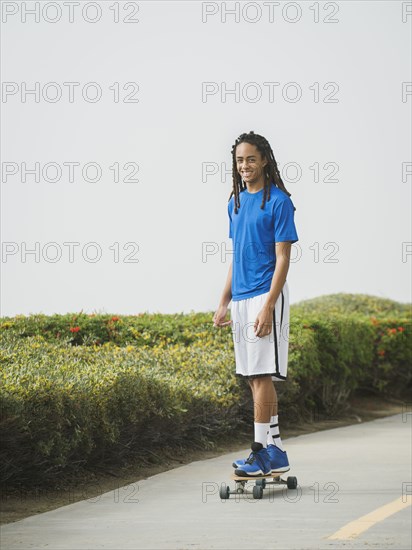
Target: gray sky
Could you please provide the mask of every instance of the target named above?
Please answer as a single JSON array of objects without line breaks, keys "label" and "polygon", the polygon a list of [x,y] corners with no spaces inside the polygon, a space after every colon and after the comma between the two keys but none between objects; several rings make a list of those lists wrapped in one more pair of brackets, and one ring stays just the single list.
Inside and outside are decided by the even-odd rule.
[{"label": "gray sky", "polygon": [[[291,303],[324,294],[343,292],[365,293],[407,302],[411,301],[411,103],[411,3],[394,1],[294,2],[111,2],[83,3],[71,11],[63,3],[39,2],[38,20],[23,11],[33,9],[34,2],[3,2],[2,40],[2,139],[1,226],[2,254],[1,315],[81,311],[129,314],[146,311],[164,313],[215,310],[221,296],[231,258],[226,204],[231,190],[231,147],[238,134],[252,130],[265,136],[271,144],[285,184],[296,207],[295,220],[299,241],[295,243],[288,278]],[[28,172],[24,181],[24,170],[38,166],[38,177]]]}]

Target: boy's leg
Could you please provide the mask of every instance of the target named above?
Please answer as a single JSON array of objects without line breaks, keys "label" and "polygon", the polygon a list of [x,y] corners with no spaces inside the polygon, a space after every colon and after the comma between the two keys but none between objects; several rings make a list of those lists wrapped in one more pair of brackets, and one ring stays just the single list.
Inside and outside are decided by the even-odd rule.
[{"label": "boy's leg", "polygon": [[290,470],[287,454],[283,449],[282,443],[280,438],[277,411],[278,407],[277,402],[277,393],[271,377],[255,378],[253,382],[254,390],[255,416],[255,441],[262,442],[262,440],[257,439],[257,435],[263,438],[265,433],[264,446],[267,448],[271,464],[272,472],[282,472]]},{"label": "boy's leg", "polygon": [[278,405],[277,394],[275,386],[272,381],[273,386],[274,390],[275,398],[272,408],[271,413],[271,417],[276,416],[277,416],[278,412]]},{"label": "boy's leg", "polygon": [[278,405],[277,394],[276,389],[274,384],[274,390],[276,398],[272,408],[269,428],[268,435],[267,445],[274,445],[283,451],[283,446],[280,434],[278,416]]},{"label": "boy's leg", "polygon": [[[275,352],[276,374],[272,379],[274,383],[286,380],[287,376],[289,337],[290,306],[289,301],[289,287],[286,280],[282,291],[276,303],[273,317],[274,325]],[[282,451],[284,451],[279,431],[278,410],[278,406],[277,401],[272,411],[272,415],[270,421],[270,428],[268,436],[268,445],[274,445]]]},{"label": "boy's leg", "polygon": [[250,380],[253,389],[252,389],[254,401],[254,418],[255,422],[264,423],[269,423],[271,418],[277,411],[277,396],[275,388],[271,378],[271,376],[263,376]]},{"label": "boy's leg", "polygon": [[249,380],[252,390],[254,405],[254,422],[255,442],[259,442],[265,447],[267,446],[268,434],[270,427],[271,414],[274,406],[275,405],[276,395],[271,376],[263,376]]},{"label": "boy's leg", "polygon": [[260,439],[256,439],[256,435],[263,437],[260,430],[264,430],[267,424],[267,433],[265,446],[270,445],[274,445],[283,451],[283,446],[280,435],[278,419],[278,402],[276,389],[271,377],[260,377],[249,381],[252,388],[255,414],[254,418],[255,426],[255,440],[260,442]]}]

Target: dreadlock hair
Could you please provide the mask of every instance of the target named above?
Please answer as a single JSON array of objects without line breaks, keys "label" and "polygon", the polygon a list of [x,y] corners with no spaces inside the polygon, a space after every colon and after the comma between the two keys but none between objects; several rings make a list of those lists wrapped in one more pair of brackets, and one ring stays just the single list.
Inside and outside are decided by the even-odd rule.
[{"label": "dreadlock hair", "polygon": [[267,159],[267,163],[264,169],[264,190],[262,202],[260,208],[263,209],[266,201],[270,199],[270,185],[272,181],[279,188],[289,196],[292,196],[285,187],[280,175],[275,157],[268,141],[262,136],[251,131],[248,133],[244,133],[239,136],[232,147],[232,170],[233,188],[228,200],[234,195],[235,199],[235,213],[237,214],[240,207],[239,193],[247,188],[237,170],[236,155],[236,148],[240,143],[245,142],[256,146],[263,159]]}]

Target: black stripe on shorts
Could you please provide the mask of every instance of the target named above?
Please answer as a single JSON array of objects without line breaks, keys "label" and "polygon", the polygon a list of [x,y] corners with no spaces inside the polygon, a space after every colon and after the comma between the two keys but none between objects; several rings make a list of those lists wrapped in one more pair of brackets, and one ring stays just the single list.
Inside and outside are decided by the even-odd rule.
[{"label": "black stripe on shorts", "polygon": [[[275,359],[275,365],[276,371],[275,375],[281,379],[286,379],[286,377],[280,374],[279,363],[278,348],[277,341],[276,318],[276,308],[273,308],[273,319],[274,337]],[[284,295],[282,289],[281,294],[282,303],[281,301],[281,317],[279,331],[280,329],[280,336],[282,332],[282,327],[284,308]]]}]

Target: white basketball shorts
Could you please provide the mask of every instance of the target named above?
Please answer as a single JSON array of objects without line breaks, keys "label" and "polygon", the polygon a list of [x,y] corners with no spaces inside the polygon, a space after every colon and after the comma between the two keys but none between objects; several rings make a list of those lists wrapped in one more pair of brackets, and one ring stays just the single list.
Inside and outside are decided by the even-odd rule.
[{"label": "white basketball shorts", "polygon": [[231,312],[232,328],[236,367],[236,374],[245,378],[253,378],[267,375],[271,375],[273,381],[285,381],[287,377],[288,349],[289,339],[289,318],[290,314],[289,301],[289,289],[286,281],[277,300],[273,313],[273,320],[271,333],[263,337],[256,337],[254,327],[257,316],[263,307],[269,292],[239,301],[232,301]]}]

